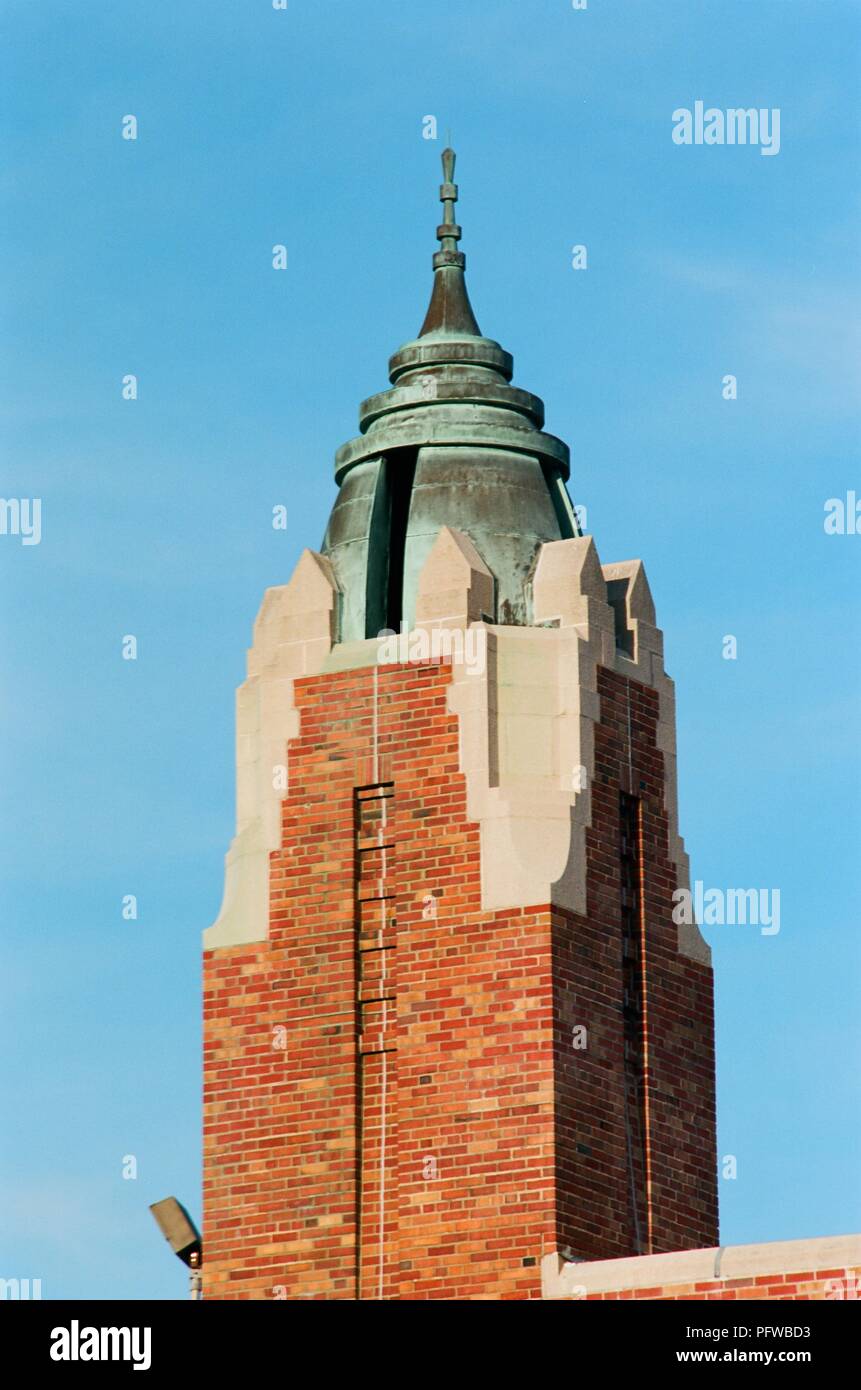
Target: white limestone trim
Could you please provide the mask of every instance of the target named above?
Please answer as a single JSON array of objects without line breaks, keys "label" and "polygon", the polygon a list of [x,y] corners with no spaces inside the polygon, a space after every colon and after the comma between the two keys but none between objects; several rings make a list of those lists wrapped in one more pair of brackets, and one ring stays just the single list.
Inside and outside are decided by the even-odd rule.
[{"label": "white limestone trim", "polygon": [[849,1273],[861,1267],[861,1235],[853,1234],[757,1244],[709,1248],[601,1261],[568,1262],[557,1251],[545,1255],[541,1262],[542,1296],[546,1299],[584,1298],[590,1294],[684,1285],[721,1280],[756,1278],[761,1276],[839,1270]]},{"label": "white limestone trim", "polygon": [[[448,705],[460,720],[461,768],[468,780],[468,812],[481,828],[482,907],[490,911],[551,901],[579,915],[586,912],[586,830],[591,822],[591,785],[594,774],[594,728],[600,717],[596,667],[603,665],[657,689],[659,697],[658,745],[665,756],[665,803],[669,825],[669,851],[683,888],[690,884],[688,861],[678,829],[674,689],[663,669],[663,644],[642,562],[636,561],[601,567],[591,536],[544,544],[541,548],[532,583],[534,627],[488,626],[488,666],[480,676],[455,666]],[[627,578],[628,621],[634,633],[634,657],[631,661],[616,650],[614,614],[606,598],[609,579]],[[679,927],[679,952],[708,965],[711,952],[695,925]],[[433,588],[432,576],[422,574],[423,589]]]},{"label": "white limestone trim", "polygon": [[466,534],[444,525],[437,537],[419,575],[416,604],[416,627],[439,624],[463,626],[484,616],[492,617],[494,610],[494,578],[471,540]]},{"label": "white limestone trim", "polygon": [[322,671],[336,637],[339,593],[328,558],[305,549],[288,584],[267,589],[255,624],[253,644],[248,654],[248,677],[237,692],[237,830],[226,857],[224,895],[217,921],[203,933],[204,949],[266,941],[269,927],[269,854],[281,846],[281,804],[289,782],[288,743],[299,734],[299,718],[293,699],[294,679]]},{"label": "white limestone trim", "polygon": [[[616,648],[614,652],[614,668],[617,672],[654,688],[659,696],[659,719],[656,744],[665,758],[665,807],[668,819],[669,855],[677,870],[678,888],[691,889],[689,860],[679,828],[675,698],[674,683],[664,670],[663,634],[656,626],[655,608],[642,561],[631,560],[601,566],[605,581],[626,579],[628,583],[626,594],[627,624],[634,636],[634,656],[632,660]],[[679,924],[679,952],[708,965],[711,960],[711,951],[696,925]]]}]

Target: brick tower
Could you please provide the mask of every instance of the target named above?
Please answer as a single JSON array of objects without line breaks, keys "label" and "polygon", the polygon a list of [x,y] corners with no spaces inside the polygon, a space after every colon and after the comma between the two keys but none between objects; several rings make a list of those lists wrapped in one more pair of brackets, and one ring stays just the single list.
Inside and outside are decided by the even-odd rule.
[{"label": "brick tower", "polygon": [[714,1245],[717,1233],[712,977],[708,949],[695,926],[674,925],[672,892],[690,881],[677,819],[674,698],[642,562],[601,564],[592,538],[581,534],[567,493],[568,447],[543,431],[542,401],[511,384],[512,357],[480,332],[468,298],[455,214],[454,154],[446,150],[432,300],[420,334],[390,359],[391,389],[362,403],[359,435],[336,454],[338,494],[320,553],[305,550],[289,583],[266,591],[237,704],[237,832],[228,854],[223,909],[204,939],[204,1293],[207,1298],[426,1299],[541,1298],[541,1261],[601,1260]]}]

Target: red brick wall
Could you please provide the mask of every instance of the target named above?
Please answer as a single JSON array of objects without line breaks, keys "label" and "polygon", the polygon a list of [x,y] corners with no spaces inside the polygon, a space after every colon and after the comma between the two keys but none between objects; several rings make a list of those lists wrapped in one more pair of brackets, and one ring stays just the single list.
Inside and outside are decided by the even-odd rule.
[{"label": "red brick wall", "polygon": [[[600,733],[589,844],[589,916],[579,920],[546,904],[505,912],[481,911],[479,829],[466,818],[466,784],[458,769],[458,720],[447,712],[448,664],[345,671],[296,681],[302,735],[289,745],[290,788],[283,805],[283,850],[271,856],[271,938],[260,945],[207,951],[204,963],[204,1292],[208,1298],[539,1298],[541,1255],[560,1244],[592,1257],[634,1253],[630,1171],[624,1121],[618,797],[627,777],[628,683],[601,672],[606,727]],[[715,1243],[716,1228],[710,971],[676,957],[670,898],[676,881],[667,860],[661,756],[654,748],[657,701],[652,691],[631,686],[632,765],[643,807],[641,844],[647,941],[643,971],[648,1043],[648,1162],[640,1134],[633,1165],[640,1220],[656,1250]],[[575,1054],[569,1044],[572,1023],[589,1028],[589,1048]]]},{"label": "red brick wall", "polygon": [[832,1270],[768,1273],[752,1278],[704,1281],[693,1284],[673,1284],[586,1294],[586,1301],[644,1299],[654,1301],[728,1300],[793,1301],[858,1299],[861,1294],[858,1281],[861,1271]]},{"label": "red brick wall", "polygon": [[[656,747],[658,695],[651,689],[599,667],[598,682],[602,718],[596,730],[591,829],[587,833],[587,918],[581,919],[556,909],[553,915],[554,999],[557,1028],[557,1100],[558,1248],[569,1246],[575,1256],[594,1259],[711,1246],[718,1240],[712,971],[677,953],[677,928],[672,919],[672,894],[677,885],[675,866],[668,859],[668,826],[664,806],[663,757]],[[644,923],[636,963],[642,982],[643,1079],[636,1100],[625,1085],[625,1060],[620,832],[620,790],[637,797],[640,803],[640,911]],[[572,1024],[588,1028],[588,1047],[576,1051],[572,1045]],[[647,1118],[646,1139],[637,1112]]]}]

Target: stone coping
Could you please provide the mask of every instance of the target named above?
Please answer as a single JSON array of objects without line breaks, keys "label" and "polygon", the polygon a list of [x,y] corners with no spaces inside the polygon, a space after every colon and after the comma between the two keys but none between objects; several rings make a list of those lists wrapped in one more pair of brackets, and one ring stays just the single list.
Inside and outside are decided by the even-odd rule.
[{"label": "stone coping", "polygon": [[574,1289],[585,1289],[587,1294],[723,1280],[752,1278],[772,1274],[842,1270],[861,1267],[861,1233],[756,1244],[708,1248],[600,1261],[568,1262],[556,1251],[542,1258],[542,1293],[545,1298],[570,1298]]}]

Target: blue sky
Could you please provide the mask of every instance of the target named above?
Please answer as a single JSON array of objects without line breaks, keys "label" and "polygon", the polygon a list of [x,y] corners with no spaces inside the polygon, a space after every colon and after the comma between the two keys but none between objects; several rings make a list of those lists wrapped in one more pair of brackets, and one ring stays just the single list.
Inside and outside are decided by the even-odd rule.
[{"label": "blue sky", "polygon": [[[175,1192],[199,1218],[200,933],[217,915],[234,812],[233,699],[263,588],[286,581],[303,546],[318,547],[334,495],[332,454],[355,431],[357,402],[384,386],[387,355],[418,331],[429,295],[442,142],[421,138],[425,114],[453,132],[470,291],[481,328],[515,354],[515,381],[546,400],[548,428],[572,444],[572,487],[605,562],[639,556],[646,563],[678,693],[681,821],[695,876],[710,886],[780,888],[781,932],[715,926],[720,1152],[737,1156],[738,1178],[720,1183],[724,1244],[861,1230],[859,1063],[859,536],[824,534],[824,502],[861,488],[858,454],[859,5],[839,0],[592,0],[581,13],[564,0],[441,0],[434,4],[293,0],[279,13],[265,0],[54,5],[2,4],[3,249],[2,496],[43,499],[42,543],[0,536],[2,1011],[0,1276],[42,1278],[44,1297],[182,1298],[186,1276],[153,1227],[147,1204]],[[671,112],[695,104],[781,109],[781,149],[675,146]],[[571,246],[588,245],[588,271],[571,270]],[[288,271],[272,271],[272,244],[288,246]],[[271,530],[271,508],[288,505],[288,531]],[[125,633],[138,636],[138,661],[120,659]],[[121,399],[124,374],[139,376],[138,400]],[[138,141],[121,139],[122,116],[138,117]],[[140,919],[123,921],[121,898],[134,893]],[[725,374],[738,376],[738,400],[721,398]],[[737,636],[738,660],[722,659],[724,635]],[[137,1157],[137,1180],[122,1180],[127,1154]]]}]

